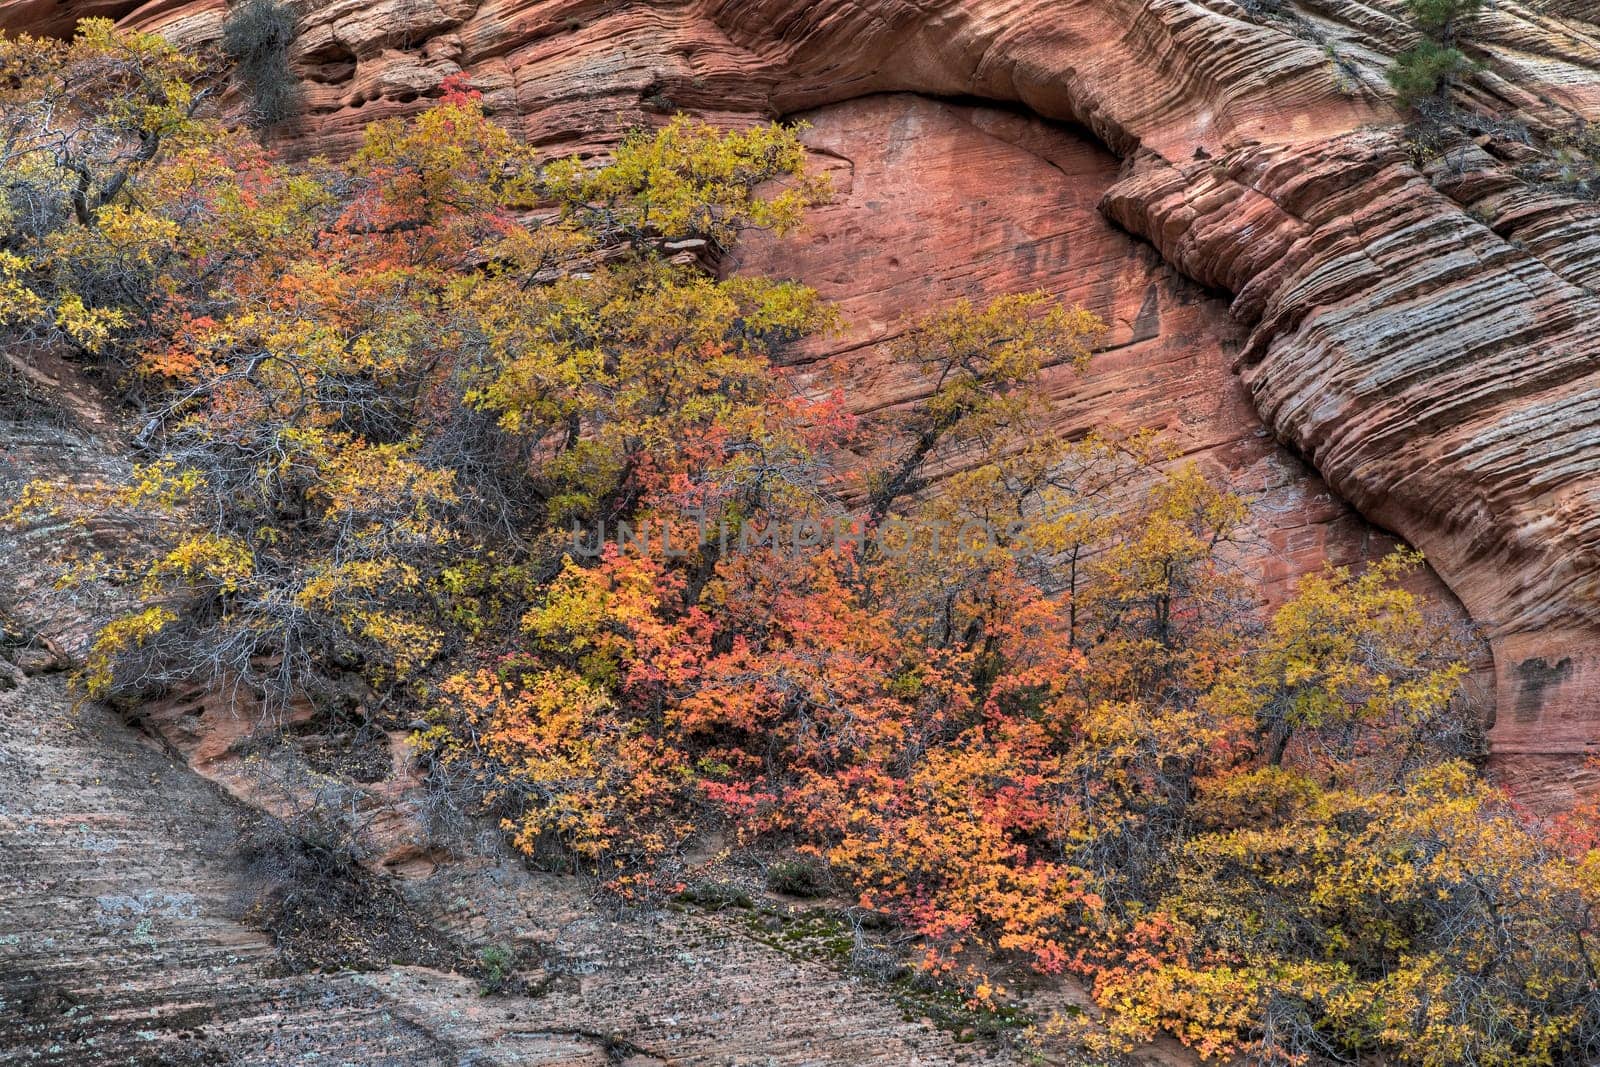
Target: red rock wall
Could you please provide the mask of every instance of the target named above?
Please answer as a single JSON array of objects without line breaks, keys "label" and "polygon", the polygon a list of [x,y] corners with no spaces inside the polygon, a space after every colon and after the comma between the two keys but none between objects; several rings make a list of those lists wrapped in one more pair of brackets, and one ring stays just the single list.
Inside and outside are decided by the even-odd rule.
[{"label": "red rock wall", "polygon": [[[835,200],[811,214],[805,233],[784,239],[752,238],[737,250],[735,268],[797,278],[819,289],[842,312],[844,331],[808,348],[802,357],[842,378],[852,410],[867,416],[921,398],[915,385],[899,376],[883,349],[911,317],[963,296],[978,300],[1009,292],[1044,289],[1092,310],[1112,327],[1104,350],[1084,375],[1056,366],[1045,375],[1059,432],[1074,437],[1095,429],[1157,429],[1185,460],[1197,461],[1251,500],[1259,539],[1247,552],[1270,597],[1281,597],[1293,579],[1329,560],[1344,563],[1371,558],[1396,544],[1359,517],[1263,427],[1231,366],[1243,335],[1228,316],[1226,301],[1185,279],[1098,212],[1098,200],[1117,180],[1121,163],[1089,136],[1021,113],[895,94],[867,97],[803,113],[815,168],[831,174]],[[1448,601],[1450,593],[1435,583],[1429,591]]]},{"label": "red rock wall", "polygon": [[1571,796],[1561,761],[1593,754],[1600,739],[1600,350],[1594,329],[1600,307],[1594,284],[1600,261],[1600,212],[1516,181],[1491,155],[1466,152],[1419,172],[1389,133],[1361,132],[1289,152],[1275,146],[1249,146],[1208,164],[1155,164],[1115,187],[1104,202],[1109,215],[1157,242],[1169,259],[1201,279],[1236,293],[1234,316],[1253,326],[1239,361],[1241,375],[1264,419],[1313,462],[1334,488],[1367,516],[1419,544],[1489,638],[1496,666],[1495,754],[1513,768],[1541,772],[1522,782],[1533,804],[1559,804]]},{"label": "red rock wall", "polygon": [[[1570,795],[1577,760],[1600,743],[1600,419],[1594,331],[1600,224],[1594,208],[1517,173],[1534,145],[1600,117],[1600,35],[1588,0],[1541,7],[1499,0],[1471,30],[1469,50],[1483,65],[1459,101],[1494,119],[1478,138],[1431,162],[1406,143],[1382,82],[1387,59],[1413,42],[1401,0],[1310,0],[1244,7],[1231,0],[706,0],[661,5],[605,0],[313,0],[303,5],[296,59],[306,79],[306,116],[280,135],[288,152],[346,151],[369,120],[418,108],[444,77],[464,70],[492,108],[551,150],[598,150],[628,125],[682,108],[730,123],[818,108],[813,142],[853,174],[841,203],[821,213],[809,247],[746,252],[746,262],[785,266],[843,301],[861,343],[881,338],[900,309],[1025,282],[1058,286],[1115,322],[1117,343],[1085,382],[1058,381],[1064,430],[1105,421],[1162,425],[1245,487],[1260,487],[1279,555],[1262,568],[1281,579],[1329,555],[1359,556],[1373,536],[1270,439],[1289,445],[1366,518],[1417,543],[1492,640],[1497,704],[1494,749],[1534,804],[1558,804]],[[66,13],[113,13],[196,44],[216,36],[225,8],[213,0],[154,0],[140,8],[94,0],[45,10],[36,0],[0,0],[0,22],[58,33]],[[897,91],[992,101],[1083,128],[1083,138],[995,112],[867,97]],[[894,399],[881,365],[863,353],[856,368],[864,408]],[[1095,218],[1100,214],[1150,244],[1169,268]]]}]

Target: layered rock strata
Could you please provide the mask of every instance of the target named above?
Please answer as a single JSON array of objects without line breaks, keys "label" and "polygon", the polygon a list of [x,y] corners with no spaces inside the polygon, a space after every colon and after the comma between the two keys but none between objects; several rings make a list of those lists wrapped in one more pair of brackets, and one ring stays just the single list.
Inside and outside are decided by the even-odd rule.
[{"label": "layered rock strata", "polygon": [[[600,151],[626,127],[681,109],[733,123],[824,108],[891,91],[996,102],[1080,131],[1107,152],[1094,176],[1062,168],[1056,200],[1104,192],[1103,215],[1153,245],[1173,271],[1227,300],[1231,325],[1210,311],[1195,315],[1189,381],[1231,398],[1231,379],[1199,370],[1240,329],[1239,379],[1269,433],[1308,460],[1366,519],[1419,545],[1494,642],[1495,750],[1510,765],[1551,764],[1526,783],[1536,804],[1559,804],[1600,730],[1589,709],[1596,695],[1595,421],[1588,372],[1597,345],[1589,335],[1599,239],[1585,123],[1600,117],[1600,35],[1587,4],[1498,2],[1468,28],[1462,45],[1481,66],[1456,95],[1474,125],[1408,136],[1382,82],[1390,58],[1416,41],[1401,0],[929,0],[698,0],[662,5],[607,0],[364,2],[304,4],[294,58],[304,82],[304,115],[275,135],[287,153],[347,152],[370,120],[421,108],[444,77],[463,71],[496,113],[550,151]],[[58,33],[77,14],[109,14],[197,45],[217,37],[226,7],[209,0],[50,7],[19,0],[0,5],[0,22]],[[939,167],[948,188],[924,184],[884,210],[946,235],[986,216],[954,167]],[[1149,406],[1166,389],[1159,375],[1138,384],[1136,345],[1103,361],[1117,395],[1106,394],[1096,418],[1169,424],[1184,403]],[[1010,241],[1040,260],[1028,275],[1054,285],[1073,272],[1056,247],[1030,237],[1042,220],[996,212],[978,242]],[[1152,275],[1122,271],[1067,285],[1116,318],[1137,323]],[[772,252],[766,259],[869,311],[878,278],[816,277],[809,263],[839,273],[823,254]],[[841,126],[824,151],[850,160],[882,150],[884,118]],[[928,286],[901,286],[895,300],[940,300],[969,259],[946,242]],[[1103,165],[1115,158],[1128,172],[1107,192]],[[915,243],[909,226],[881,229],[882,238]],[[854,195],[886,204],[860,177]],[[901,123],[921,121],[910,101]],[[1064,405],[1064,426],[1084,418]]]}]

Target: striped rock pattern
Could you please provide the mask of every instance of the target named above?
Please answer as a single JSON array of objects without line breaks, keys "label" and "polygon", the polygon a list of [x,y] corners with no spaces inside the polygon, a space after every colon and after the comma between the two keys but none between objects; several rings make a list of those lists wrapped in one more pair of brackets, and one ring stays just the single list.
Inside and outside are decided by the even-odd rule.
[{"label": "striped rock pattern", "polygon": [[[821,385],[841,383],[855,413],[871,421],[925,398],[923,384],[886,358],[885,344],[899,333],[907,315],[960,298],[982,300],[1002,293],[1043,289],[1095,312],[1111,328],[1103,349],[1083,375],[1065,366],[1048,368],[1043,378],[1056,431],[1070,438],[1101,429],[1157,429],[1183,460],[1197,462],[1252,501],[1254,536],[1245,554],[1269,600],[1281,599],[1295,578],[1328,562],[1351,563],[1390,551],[1395,541],[1361,519],[1260,423],[1231,367],[1244,335],[1227,315],[1227,302],[1193,283],[1103,216],[1096,205],[1119,178],[1118,159],[1082,132],[1014,112],[895,94],[868,97],[801,113],[816,166],[830,175],[834,201],[813,211],[804,235],[778,240],[754,235],[735,251],[734,269],[801,277],[837,306],[846,324],[841,333],[810,344],[799,356]],[[1448,591],[1434,580],[1425,590],[1459,612]]]},{"label": "striped rock pattern", "polygon": [[[1408,143],[1382,84],[1389,58],[1415,41],[1400,0],[822,0],[695,0],[667,5],[595,0],[320,0],[304,5],[294,59],[304,79],[305,114],[277,135],[287,153],[346,152],[370,120],[421,108],[444,77],[464,71],[494,111],[550,151],[601,151],[627,127],[681,108],[730,123],[837,106],[848,110],[874,94],[904,92],[997,102],[1082,131],[1128,171],[1103,200],[1104,216],[1151,243],[1175,272],[1230,299],[1189,348],[1197,367],[1241,328],[1240,380],[1269,432],[1308,460],[1365,518],[1419,545],[1494,644],[1495,751],[1537,805],[1562,803],[1600,732],[1587,709],[1594,699],[1593,421],[1584,378],[1595,347],[1586,336],[1596,259],[1595,185],[1565,181],[1571,139],[1600,114],[1600,32],[1587,2],[1499,1],[1471,27],[1464,47],[1482,66],[1456,101],[1482,117],[1480,137],[1445,145]],[[98,1],[43,7],[35,0],[6,0],[0,22],[60,33],[75,14],[109,14],[197,45],[216,38],[226,9],[214,0]],[[887,128],[856,122],[857,142],[826,149],[845,158],[878,149]],[[1112,422],[1143,408],[1137,387],[1107,401]],[[954,292],[933,285],[899,294],[933,304]],[[1085,191],[1083,175],[1062,171],[1063,196]]]},{"label": "striped rock pattern", "polygon": [[[705,0],[673,5],[555,1],[536,5],[320,3],[304,12],[298,59],[306,76],[307,115],[281,136],[290,151],[347,150],[368,120],[417,108],[442,77],[465,70],[491,107],[550,150],[600,150],[626,126],[681,108],[732,123],[776,114],[857,115],[875,93],[905,92],[998,102],[1081,130],[1128,170],[1103,199],[1104,216],[1150,242],[1176,273],[1228,297],[1227,316],[1206,311],[1187,351],[1194,372],[1241,327],[1240,380],[1269,432],[1304,457],[1367,519],[1418,544],[1493,642],[1496,754],[1530,802],[1549,807],[1567,800],[1600,731],[1589,708],[1595,701],[1594,425],[1587,390],[1597,229],[1589,191],[1527,177],[1527,157],[1600,114],[1600,31],[1576,11],[1504,0],[1473,26],[1467,49],[1483,66],[1458,101],[1486,118],[1477,144],[1461,139],[1439,160],[1407,141],[1382,86],[1388,59],[1415,41],[1400,0],[1235,3],[1230,0],[958,0],[794,3],[783,0]],[[862,271],[825,288],[873,316],[954,296],[962,286],[911,285],[873,305],[877,277]],[[197,43],[215,34],[224,12],[214,5],[156,0],[127,17]],[[858,194],[900,216],[928,219],[924,235],[974,209],[956,201],[957,180],[896,204],[867,187]],[[850,160],[893,142],[893,123],[919,120],[909,101],[899,119],[838,120],[853,131],[823,147],[823,157]],[[1099,410],[1115,422],[1144,417],[1152,381],[1127,383]],[[847,265],[848,233],[831,234],[832,255],[765,258],[815,282],[806,264]],[[1055,282],[1071,268],[1023,235],[1039,269],[1017,272]],[[866,383],[861,408],[893,402],[893,384]],[[1059,200],[1095,186],[1070,168],[1061,172]],[[1136,292],[1124,287],[1098,305],[1114,312]],[[957,273],[969,258],[946,246],[942,266]],[[1222,374],[1210,386],[1222,397],[1235,387]],[[1213,438],[1246,425],[1221,419]],[[907,247],[939,248],[902,231]]]},{"label": "striped rock pattern", "polygon": [[[847,1067],[873,1062],[927,1065],[1021,1062],[992,1041],[960,1041],[897,990],[850,972],[839,959],[801,952],[750,911],[622,914],[596,903],[582,880],[530,872],[493,829],[467,820],[452,833],[449,857],[426,847],[422,794],[406,750],[391,736],[392,766],[369,783],[318,773],[293,746],[251,757],[255,716],[205,699],[135,710],[146,730],[70,691],[63,670],[74,656],[73,640],[105,607],[89,602],[46,614],[38,610],[39,559],[49,538],[127,536],[130,531],[65,532],[45,524],[0,539],[0,1063],[78,1067],[295,1067],[334,1063],[370,1067],[575,1067],[760,1064]],[[345,913],[304,934],[327,962],[315,971],[262,931],[261,893],[275,885],[240,845],[246,827],[272,821],[283,781],[339,794],[371,828],[376,850]],[[11,499],[22,476],[81,482],[116,469],[115,455],[55,424],[0,416],[0,498]],[[473,956],[491,944],[513,952],[523,985],[496,996],[481,996]],[[32,648],[30,630],[49,643]]]},{"label": "striped rock pattern", "polygon": [[1309,146],[1250,145],[1203,163],[1148,162],[1110,190],[1102,204],[1109,216],[1148,238],[1185,274],[1235,295],[1232,313],[1251,328],[1237,365],[1264,421],[1312,462],[1335,490],[1363,514],[1420,546],[1490,640],[1495,662],[1497,719],[1490,738],[1496,757],[1528,798],[1544,807],[1559,804],[1589,773],[1570,764],[1600,743],[1600,341],[1597,335],[1600,210],[1522,181],[1477,145],[1466,144],[1419,170],[1392,133],[1362,130]]},{"label": "striped rock pattern", "polygon": [[823,962],[794,957],[754,936],[742,916],[663,915],[619,919],[594,905],[576,880],[534,875],[502,855],[464,859],[418,881],[394,881],[410,922],[431,938],[456,938],[462,945],[506,944],[519,951],[531,991],[484,998],[472,973],[399,961],[332,973],[287,973],[273,943],[250,922],[251,878],[232,847],[242,806],[100,707],[77,707],[59,675],[32,677],[0,696],[0,1063],[52,1067],[285,1067],[330,1063],[371,1067],[604,1067],[609,1064],[807,1065],[1012,1063],[1012,1057],[988,1043],[960,1044],[884,992]]},{"label": "striped rock pattern", "polygon": [[[305,114],[275,135],[287,155],[348,152],[369,121],[422,108],[444,78],[464,71],[497,115],[550,152],[600,152],[630,126],[682,109],[728,124],[805,113],[818,165],[834,170],[840,194],[798,247],[750,243],[741,264],[802,277],[842,303],[852,331],[806,356],[847,368],[858,409],[871,413],[914,398],[877,354],[903,314],[961,296],[1043,284],[1102,313],[1113,325],[1112,346],[1088,377],[1050,376],[1063,433],[1101,424],[1154,425],[1257,499],[1267,544],[1256,565],[1273,590],[1325,559],[1363,559],[1389,545],[1380,527],[1414,542],[1490,641],[1494,761],[1524,800],[1554,808],[1600,783],[1580,758],[1600,749],[1600,215],[1571,139],[1600,117],[1600,14],[1593,0],[1499,0],[1473,28],[1466,49],[1484,66],[1456,96],[1481,122],[1439,140],[1409,138],[1382,85],[1389,58],[1415,41],[1400,0],[766,0],[303,0],[294,60],[304,82]],[[952,1063],[981,1057],[850,978],[776,951],[723,922],[668,914],[651,926],[612,922],[563,882],[533,878],[489,849],[446,864],[406,839],[418,802],[403,763],[361,795],[384,829],[391,881],[424,927],[467,948],[512,929],[551,980],[541,998],[478,999],[466,975],[399,962],[363,975],[277,975],[274,946],[237,913],[238,869],[205,835],[244,802],[272,807],[238,771],[239,728],[195,703],[148,709],[149,726],[174,748],[157,752],[100,709],[75,710],[55,678],[22,677],[0,707],[0,1060],[25,1062],[682,1063]],[[217,38],[227,7],[217,0],[0,0],[0,26],[63,34],[77,18],[103,14],[198,45]],[[7,425],[0,482],[117,461],[115,445]],[[23,616],[41,576],[25,562],[50,530],[0,544],[1,607]],[[58,618],[28,620],[70,653],[97,606],[86,603]]]}]

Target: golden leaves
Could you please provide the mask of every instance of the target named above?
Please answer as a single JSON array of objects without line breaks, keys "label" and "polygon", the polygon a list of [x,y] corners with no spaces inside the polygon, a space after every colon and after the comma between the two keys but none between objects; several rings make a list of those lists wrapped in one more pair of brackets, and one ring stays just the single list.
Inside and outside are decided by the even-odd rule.
[{"label": "golden leaves", "polygon": [[[633,133],[616,151],[608,165],[596,171],[587,170],[576,158],[547,166],[542,179],[552,195],[573,212],[604,206],[616,226],[631,231],[659,235],[662,239],[702,238],[724,246],[732,243],[741,228],[757,227],[783,234],[799,225],[805,207],[827,200],[827,179],[805,175],[805,150],[798,137],[803,128],[763,125],[739,132],[725,132],[680,114],[663,130]],[[773,180],[783,184],[774,196],[757,191]]]}]

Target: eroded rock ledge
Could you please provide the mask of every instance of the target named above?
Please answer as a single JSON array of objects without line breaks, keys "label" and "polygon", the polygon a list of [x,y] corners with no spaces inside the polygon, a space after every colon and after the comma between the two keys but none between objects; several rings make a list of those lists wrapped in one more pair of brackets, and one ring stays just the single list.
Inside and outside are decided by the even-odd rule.
[{"label": "eroded rock ledge", "polygon": [[1420,172],[1390,132],[1363,131],[1292,149],[1267,145],[1243,147],[1211,161],[1175,165],[1154,159],[1112,189],[1103,203],[1108,214],[1153,242],[1186,274],[1236,295],[1232,312],[1251,328],[1237,365],[1262,417],[1363,514],[1420,545],[1490,638],[1496,659],[1499,717],[1491,739],[1499,756],[1584,754],[1600,739],[1600,638],[1595,621],[1600,594],[1600,347],[1594,328],[1600,308],[1593,285],[1600,258],[1595,207],[1523,186],[1482,150],[1465,150]]}]

